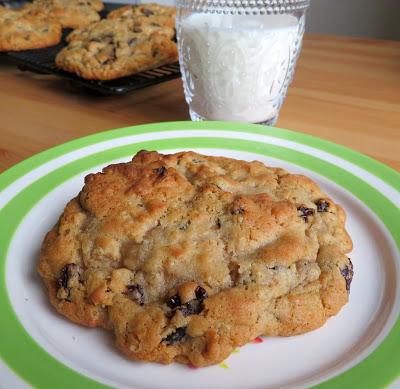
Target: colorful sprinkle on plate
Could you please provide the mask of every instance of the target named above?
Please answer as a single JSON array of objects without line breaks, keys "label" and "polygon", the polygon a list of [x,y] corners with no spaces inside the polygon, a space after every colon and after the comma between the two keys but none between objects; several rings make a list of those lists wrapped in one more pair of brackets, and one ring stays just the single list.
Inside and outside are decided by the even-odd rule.
[{"label": "colorful sprinkle on plate", "polygon": [[255,344],[262,343],[263,343],[263,339],[260,337],[256,337],[253,341],[252,343],[257,343]]}]

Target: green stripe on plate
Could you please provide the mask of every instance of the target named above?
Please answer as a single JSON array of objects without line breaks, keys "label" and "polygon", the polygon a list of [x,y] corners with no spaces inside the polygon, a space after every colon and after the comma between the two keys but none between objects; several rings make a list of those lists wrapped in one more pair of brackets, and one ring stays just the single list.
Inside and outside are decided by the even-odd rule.
[{"label": "green stripe on plate", "polygon": [[[2,238],[0,242],[0,259],[2,263],[0,267],[0,299],[2,303],[0,307],[0,330],[3,335],[0,347],[0,354],[7,364],[17,372],[26,381],[39,388],[105,388],[105,386],[79,374],[61,363],[51,356],[34,341],[24,329],[15,314],[9,299],[5,283],[5,260],[10,243],[18,226],[33,206],[49,192],[67,180],[84,171],[118,158],[130,156],[140,149],[177,149],[213,148],[246,151],[287,161],[314,171],[332,180],[352,193],[367,205],[384,223],[400,248],[400,232],[397,227],[400,214],[399,209],[378,191],[357,177],[337,166],[303,153],[284,147],[243,140],[220,138],[209,139],[201,137],[197,138],[162,139],[122,146],[99,152],[71,162],[38,179],[20,192],[0,211],[0,226],[2,226]],[[400,365],[395,357],[400,339],[400,323],[398,319],[390,333],[374,352],[356,366],[319,386],[323,388],[342,388],[351,386],[355,388],[378,387],[388,384],[400,375]],[[126,130],[115,131],[113,138],[123,137]],[[57,155],[63,155],[65,151],[61,145],[57,149]],[[32,165],[26,165],[23,174],[28,172]],[[81,147],[79,141],[76,146]]]}]

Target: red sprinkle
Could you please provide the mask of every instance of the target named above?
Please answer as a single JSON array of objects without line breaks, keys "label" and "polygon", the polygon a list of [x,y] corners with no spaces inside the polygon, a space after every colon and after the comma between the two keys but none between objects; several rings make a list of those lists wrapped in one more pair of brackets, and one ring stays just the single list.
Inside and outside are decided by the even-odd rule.
[{"label": "red sprinkle", "polygon": [[257,343],[256,344],[264,342],[262,341],[264,340],[260,337],[256,337],[253,341],[253,343]]},{"label": "red sprinkle", "polygon": [[191,363],[189,363],[187,364],[188,368],[193,369],[197,369],[199,368]]}]

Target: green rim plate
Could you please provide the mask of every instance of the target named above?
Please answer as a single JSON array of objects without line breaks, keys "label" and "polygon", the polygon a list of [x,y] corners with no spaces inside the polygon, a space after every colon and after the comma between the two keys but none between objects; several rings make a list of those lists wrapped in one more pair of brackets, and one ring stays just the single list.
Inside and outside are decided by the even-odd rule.
[{"label": "green rim plate", "polygon": [[[17,375],[32,385],[39,388],[69,387],[82,388],[106,388],[106,386],[82,375],[64,365],[54,358],[32,339],[17,318],[8,295],[5,279],[7,252],[13,236],[19,225],[27,214],[41,198],[68,179],[86,170],[115,159],[130,156],[140,149],[155,149],[160,150],[171,149],[216,148],[251,152],[287,161],[316,172],[335,182],[353,194],[370,208],[384,224],[400,249],[399,209],[390,198],[385,197],[381,192],[354,174],[334,164],[301,152],[278,145],[224,137],[224,130],[250,134],[257,134],[305,145],[338,157],[355,165],[377,177],[396,190],[400,190],[400,175],[388,167],[370,158],[346,148],[314,137],[282,129],[237,123],[205,122],[179,122],[146,125],[113,130],[78,139],[53,148],[32,157],[13,167],[0,175],[0,201],[2,191],[36,168],[66,154],[94,144],[129,136],[153,132],[182,131],[182,137],[152,140],[115,147],[76,159],[42,176],[24,188],[0,209],[0,302],[0,330],[3,335],[0,344],[0,354],[5,363],[12,368]],[[380,387],[388,384],[400,376],[400,359],[397,355],[400,342],[400,319],[397,317],[396,323],[382,343],[366,358],[358,364],[345,372],[318,385],[321,388],[341,388],[351,386],[355,388]],[[211,139],[206,137],[185,137],[185,130],[220,130],[221,137]]]}]

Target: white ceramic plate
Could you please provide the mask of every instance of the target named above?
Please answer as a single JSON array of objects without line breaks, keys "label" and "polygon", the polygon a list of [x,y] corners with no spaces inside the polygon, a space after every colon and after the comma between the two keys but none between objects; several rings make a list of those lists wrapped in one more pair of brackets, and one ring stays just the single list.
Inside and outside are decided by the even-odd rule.
[{"label": "white ceramic plate", "polygon": [[[398,351],[400,344],[400,272],[399,268],[400,224],[400,175],[386,166],[345,148],[306,135],[273,128],[233,123],[191,123],[181,122],[134,127],[102,133],[68,143],[35,156],[0,175],[0,270],[2,274],[0,288],[0,350],[3,362],[0,366],[0,385],[5,388],[101,388],[106,387],[129,388],[286,388],[318,385],[328,388],[373,388],[388,384],[399,376],[400,362]],[[286,338],[263,338],[263,342],[250,344],[237,350],[222,365],[194,370],[178,364],[166,366],[128,361],[113,345],[113,336],[101,329],[87,329],[73,324],[54,312],[47,300],[35,270],[38,252],[44,235],[56,221],[67,201],[81,189],[85,175],[113,162],[129,160],[139,149],[155,149],[166,153],[191,149],[208,155],[218,155],[247,160],[257,160],[311,177],[332,197],[345,208],[348,217],[346,226],[354,242],[354,251],[350,254],[355,270],[349,303],[322,328],[304,335]]]}]

